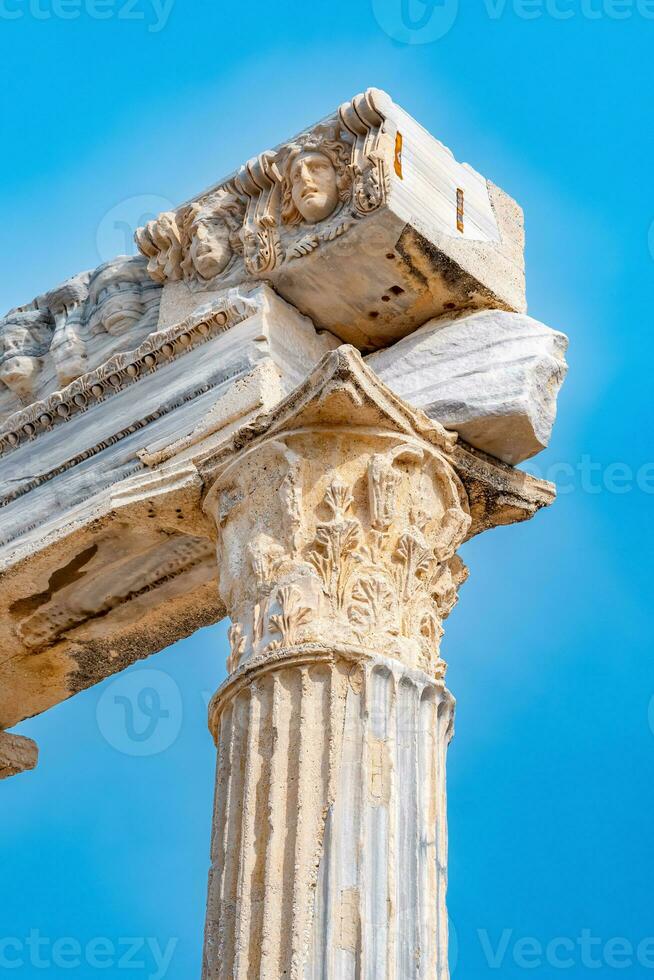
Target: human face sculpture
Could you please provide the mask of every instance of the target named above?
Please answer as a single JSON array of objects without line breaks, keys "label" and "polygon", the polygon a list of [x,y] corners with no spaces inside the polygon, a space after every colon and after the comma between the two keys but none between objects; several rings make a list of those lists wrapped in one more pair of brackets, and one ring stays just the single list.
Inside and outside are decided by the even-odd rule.
[{"label": "human face sculpture", "polygon": [[204,219],[195,223],[193,230],[194,232],[190,252],[192,263],[199,276],[206,280],[211,280],[225,270],[232,256],[232,251],[229,240],[229,231],[224,221],[217,219]]},{"label": "human face sculpture", "polygon": [[98,308],[100,312],[102,325],[107,333],[112,336],[120,336],[128,331],[138,323],[143,314],[143,305],[141,301],[139,289],[131,283],[124,285],[122,289],[107,290],[106,295],[102,294],[99,299]]},{"label": "human face sculpture", "polygon": [[37,374],[39,369],[39,360],[33,357],[17,355],[5,360],[0,366],[0,380],[21,400],[29,399],[33,391]]},{"label": "human face sculpture", "polygon": [[330,159],[324,154],[318,151],[307,151],[297,155],[290,168],[289,177],[293,203],[304,220],[311,225],[323,220],[333,213],[339,202],[339,196],[336,171]]}]

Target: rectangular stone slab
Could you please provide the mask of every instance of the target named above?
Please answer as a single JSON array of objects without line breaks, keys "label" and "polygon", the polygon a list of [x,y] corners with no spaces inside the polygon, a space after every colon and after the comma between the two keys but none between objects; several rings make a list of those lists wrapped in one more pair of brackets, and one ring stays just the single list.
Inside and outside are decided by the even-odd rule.
[{"label": "rectangular stone slab", "polygon": [[310,129],[245,163],[237,172],[175,210],[164,214],[137,232],[137,241],[154,279],[164,285],[159,324],[175,322],[221,288],[246,279],[267,279],[294,306],[343,340],[367,351],[384,347],[446,310],[490,307],[525,311],[522,211],[512,199],[453,154],[382,91],[371,88]]}]

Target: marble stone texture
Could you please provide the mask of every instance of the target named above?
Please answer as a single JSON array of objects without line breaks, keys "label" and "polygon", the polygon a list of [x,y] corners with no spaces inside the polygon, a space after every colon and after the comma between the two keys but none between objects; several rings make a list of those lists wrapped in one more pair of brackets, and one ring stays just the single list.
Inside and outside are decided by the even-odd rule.
[{"label": "marble stone texture", "polygon": [[289,655],[255,671],[249,683],[221,690],[214,700],[211,724],[218,750],[215,818],[212,839],[203,980],[255,977],[265,980],[296,976],[311,980],[380,980],[385,977],[447,979],[448,921],[446,905],[447,869],[446,752],[453,730],[454,703],[442,682],[385,657],[363,657],[357,662],[317,655],[310,671],[299,656]]},{"label": "marble stone texture", "polygon": [[147,275],[147,264],[141,256],[120,256],[92,270],[77,275],[0,318],[0,423],[30,404],[49,395],[97,368],[117,353],[132,349],[157,328],[162,288]]},{"label": "marble stone texture", "polygon": [[230,616],[228,676],[208,708],[218,754],[203,980],[448,979],[446,751],[453,729],[453,700],[445,686],[440,640],[468,573],[457,551],[466,540],[490,528],[529,519],[554,500],[555,487],[511,466],[546,446],[565,369],[565,338],[525,315],[522,213],[514,201],[444,147],[383,92],[370,88],[304,132],[248,161],[235,174],[136,232],[142,257],[119,257],[44,294],[0,321],[0,779],[36,765],[36,745],[4,731],[226,615]]},{"label": "marble stone texture", "polygon": [[199,509],[201,482],[193,464],[200,455],[281,402],[337,340],[316,328],[265,285],[255,285],[231,291],[189,320],[152,334],[133,350],[123,352],[55,394],[10,417],[0,429],[0,446],[4,451],[0,473],[0,728],[12,725],[134,661],[225,615],[215,588],[215,548]]},{"label": "marble stone texture", "polygon": [[[391,393],[353,348],[344,345],[327,354],[302,385],[268,415],[201,460],[199,470],[207,491],[202,505],[217,531],[218,589],[230,618],[228,678],[210,703],[209,718],[218,753],[203,980],[253,977],[346,980],[387,977],[447,979],[445,750],[452,732],[453,701],[445,688],[440,639],[467,573],[457,551],[463,542],[486,527],[520,518],[511,479],[534,488],[531,478],[497,462],[481,461],[451,433]],[[487,468],[485,476],[461,466],[461,454]],[[502,490],[493,485],[487,471],[506,481]]]},{"label": "marble stone texture", "polygon": [[412,334],[387,349],[367,356],[367,363],[393,391],[415,407],[423,409],[429,417],[458,432],[467,443],[505,462],[515,465],[535,455],[548,445],[556,413],[557,395],[566,374],[567,337],[526,315],[496,310],[486,310],[471,314],[433,319]]}]

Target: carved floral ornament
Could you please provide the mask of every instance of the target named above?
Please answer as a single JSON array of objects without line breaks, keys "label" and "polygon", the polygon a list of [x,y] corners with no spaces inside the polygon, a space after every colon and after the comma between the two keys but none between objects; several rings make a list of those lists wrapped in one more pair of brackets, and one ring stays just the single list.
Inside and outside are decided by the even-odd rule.
[{"label": "carved floral ornament", "polygon": [[308,646],[325,650],[377,651],[439,676],[446,669],[438,654],[443,619],[449,614],[467,571],[455,552],[469,532],[471,522],[466,492],[447,454],[455,439],[435,424],[426,439],[399,414],[386,413],[366,390],[367,372],[359,360],[359,376],[348,376],[341,362],[356,366],[356,354],[343,347],[322,362],[336,366],[333,378],[310,379],[285,412],[283,405],[276,420],[247,447],[247,432],[239,435],[236,454],[232,449],[215,470],[208,463],[210,489],[204,505],[218,527],[219,591],[232,620],[230,672],[245,662]]},{"label": "carved floral ornament", "polygon": [[[437,654],[443,621],[456,601],[458,587],[466,577],[465,567],[455,553],[471,525],[464,491],[450,464],[438,452],[419,443],[400,441],[389,432],[350,429],[328,435],[317,429],[268,441],[231,474],[230,484],[218,494],[218,520],[222,522],[218,558],[221,594],[232,617],[230,671],[246,657],[264,655],[308,643],[373,648],[439,674],[445,669]],[[325,474],[322,466],[325,456],[334,459]],[[346,441],[347,456],[337,463]],[[320,451],[311,459],[310,444]]]},{"label": "carved floral ornament", "polygon": [[375,106],[373,89],[342,105],[337,115],[275,150],[266,151],[243,166],[235,177],[197,201],[170,212],[165,212],[136,232],[136,243],[148,260],[148,272],[159,283],[184,280],[193,290],[222,285],[242,273],[257,277],[271,272],[277,267],[312,252],[323,243],[339,237],[360,218],[378,209],[385,202],[396,137],[384,131],[385,120]]}]

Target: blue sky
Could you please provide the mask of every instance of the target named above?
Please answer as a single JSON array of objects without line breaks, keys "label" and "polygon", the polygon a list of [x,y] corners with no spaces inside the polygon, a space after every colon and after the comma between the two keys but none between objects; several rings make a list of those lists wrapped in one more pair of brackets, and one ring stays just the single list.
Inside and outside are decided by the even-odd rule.
[{"label": "blue sky", "polygon": [[[432,8],[407,0],[414,30],[403,28],[401,0],[228,4],[199,0],[50,0],[0,0],[2,268],[0,307],[8,308],[121,251],[144,215],[183,200],[371,84],[382,87],[455,152],[516,197],[526,211],[528,294],[531,314],[570,335],[570,371],[551,448],[534,462],[540,474],[557,478],[561,491],[557,504],[526,525],[492,531],[464,548],[472,575],[448,624],[444,645],[450,686],[458,701],[457,734],[450,752],[450,894],[455,978],[587,976],[604,968],[634,978],[654,975],[654,837],[654,667],[652,661],[651,571],[654,458],[651,430],[651,296],[654,280],[651,85],[654,4],[649,0],[464,0],[442,0]],[[139,757],[127,752],[101,698],[110,681],[18,728],[41,744],[40,768],[0,786],[0,940],[10,939],[0,971],[22,977],[163,976],[178,980],[199,976],[214,760],[206,723],[206,701],[224,675],[225,625],[220,624],[135,667],[120,680],[128,695],[154,688],[169,714]],[[83,964],[75,968],[75,942],[83,948]]]}]

